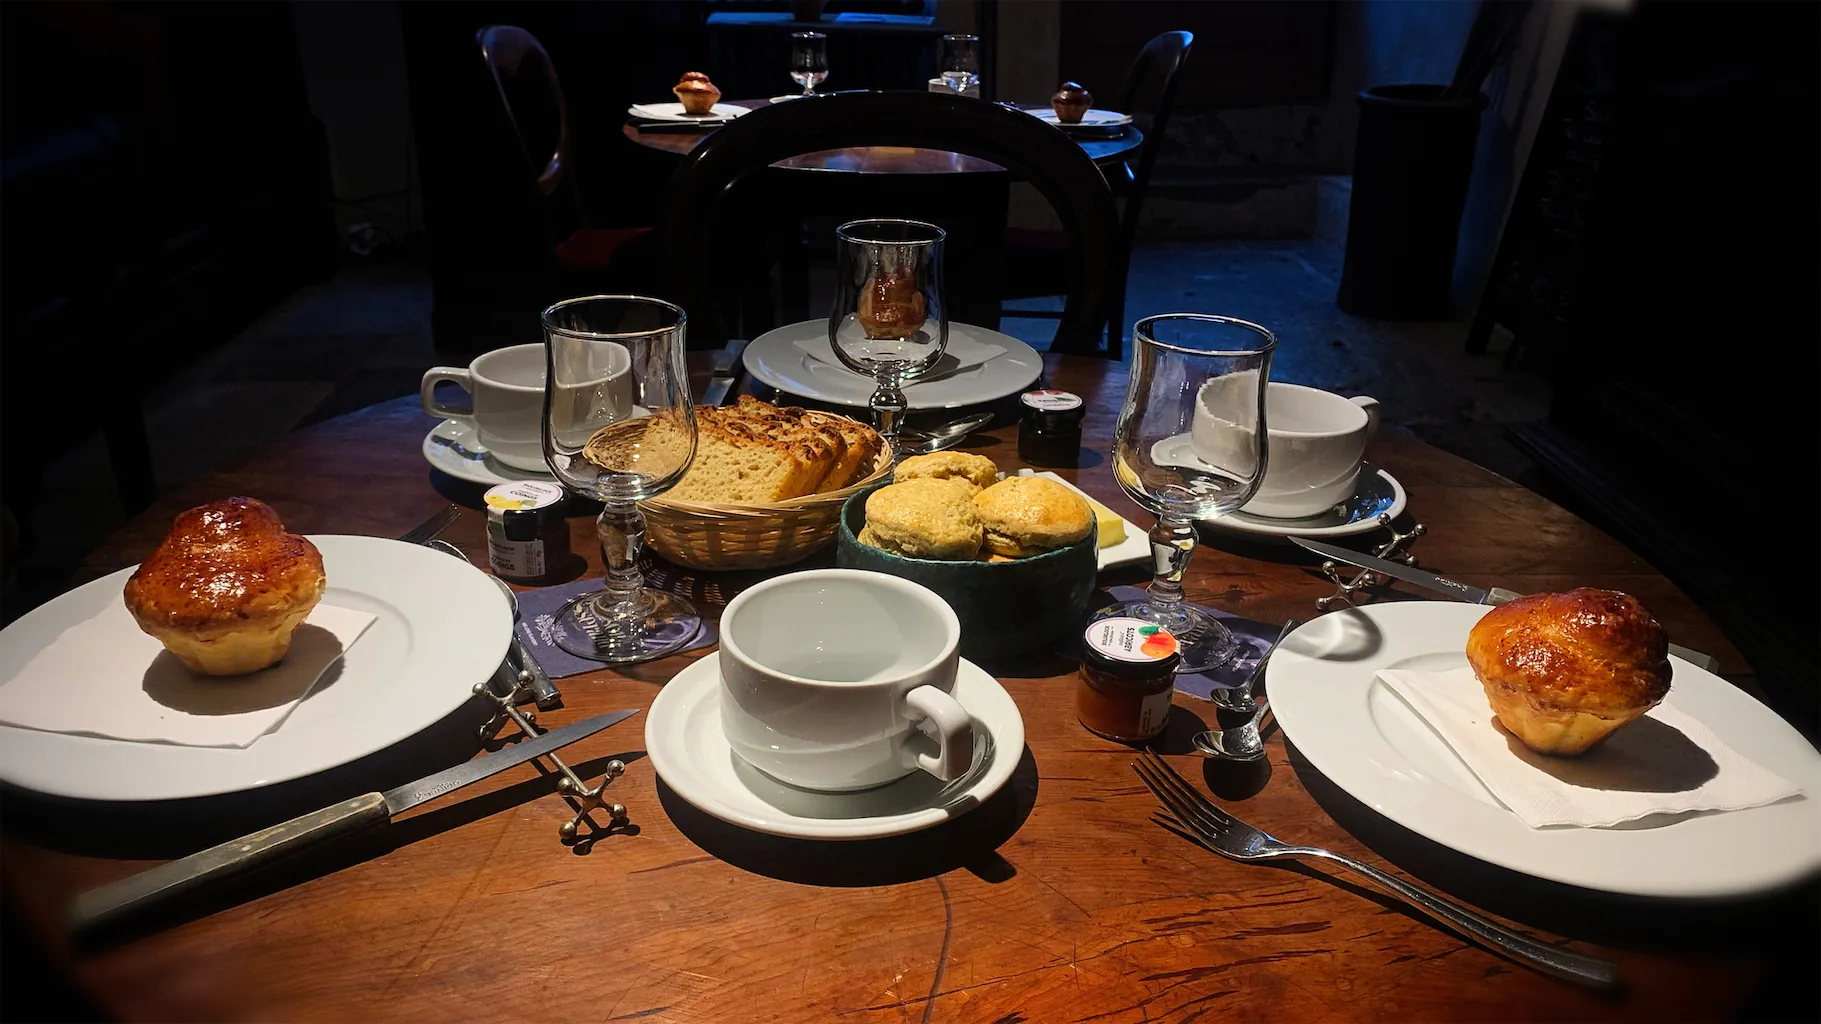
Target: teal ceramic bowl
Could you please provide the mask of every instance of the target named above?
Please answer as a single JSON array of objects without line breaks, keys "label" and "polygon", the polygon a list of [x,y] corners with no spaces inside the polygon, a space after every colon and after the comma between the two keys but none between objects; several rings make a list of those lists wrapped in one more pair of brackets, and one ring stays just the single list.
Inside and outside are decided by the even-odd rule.
[{"label": "teal ceramic bowl", "polygon": [[931,560],[901,556],[860,543],[856,536],[865,523],[865,503],[872,489],[852,495],[843,506],[837,541],[837,566],[888,573],[920,583],[943,597],[957,614],[961,624],[960,653],[971,660],[993,659],[1047,648],[1084,623],[1096,582],[1098,554],[1097,540],[1092,531],[1082,542],[1037,556],[999,563]]}]

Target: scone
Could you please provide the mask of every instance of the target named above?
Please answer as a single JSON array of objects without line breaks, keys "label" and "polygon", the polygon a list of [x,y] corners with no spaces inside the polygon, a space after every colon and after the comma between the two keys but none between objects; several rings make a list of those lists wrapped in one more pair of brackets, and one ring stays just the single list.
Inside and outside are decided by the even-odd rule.
[{"label": "scone", "polygon": [[995,484],[999,468],[992,460],[980,455],[962,452],[945,451],[915,456],[903,460],[894,470],[894,480],[901,481],[924,478],[960,480],[971,484],[975,492]]},{"label": "scone", "polygon": [[191,509],[178,516],[162,543],[128,580],[124,593],[126,606],[144,631],[156,638],[192,671],[213,676],[230,676],[256,672],[280,661],[288,651],[294,633],[322,597],[326,582],[321,554],[306,538],[288,533],[272,508],[254,498],[230,497]]},{"label": "scone", "polygon": [[862,542],[903,556],[941,560],[973,560],[981,548],[982,528],[969,485],[959,480],[915,479],[885,486],[869,495],[866,502],[866,526],[860,537]]},{"label": "scone", "polygon": [[1095,531],[1095,516],[1087,502],[1071,489],[1048,478],[1010,476],[979,492],[973,497],[983,528],[983,543],[989,552],[1015,558],[1037,555],[1081,541]]},{"label": "scone", "polygon": [[1494,608],[1477,622],[1467,639],[1466,654],[1500,723],[1533,751],[1554,755],[1582,754],[1663,700],[1672,682],[1665,630],[1636,598],[1618,591],[1581,588],[1566,592],[1530,595]]}]

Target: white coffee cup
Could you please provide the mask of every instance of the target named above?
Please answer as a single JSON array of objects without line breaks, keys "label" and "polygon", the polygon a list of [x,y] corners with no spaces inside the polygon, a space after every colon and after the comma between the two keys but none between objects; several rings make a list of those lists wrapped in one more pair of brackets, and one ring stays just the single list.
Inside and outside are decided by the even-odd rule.
[{"label": "white coffee cup", "polygon": [[[428,370],[421,379],[420,398],[426,413],[472,424],[481,445],[509,467],[536,472],[548,472],[541,440],[546,372],[546,352],[544,344],[527,344],[498,349],[478,356],[467,368],[440,366]],[[600,363],[588,372],[563,376],[591,381],[588,390],[620,409],[632,409],[629,352],[620,344],[588,345],[588,357]],[[467,409],[444,407],[434,395],[437,384],[452,381],[470,394],[473,405]]]},{"label": "white coffee cup", "polygon": [[1375,434],[1380,421],[1379,402],[1367,396],[1348,398],[1315,388],[1279,382],[1269,382],[1265,397],[1268,452],[1266,476],[1259,490],[1241,511],[1268,518],[1300,518],[1315,515],[1350,498],[1355,490],[1365,447]]},{"label": "white coffee cup", "polygon": [[971,714],[952,696],[958,667],[959,620],[941,596],[915,582],[884,574],[850,569],[823,569],[778,576],[747,589],[729,603],[720,621],[721,718],[723,731],[734,753],[767,775],[799,788],[835,791],[875,788],[921,769],[947,782],[963,776],[973,763]]}]

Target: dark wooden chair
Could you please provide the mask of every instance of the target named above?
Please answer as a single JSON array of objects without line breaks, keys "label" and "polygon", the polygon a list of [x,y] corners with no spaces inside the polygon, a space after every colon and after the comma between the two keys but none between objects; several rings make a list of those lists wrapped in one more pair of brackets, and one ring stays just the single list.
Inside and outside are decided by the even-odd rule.
[{"label": "dark wooden chair", "polygon": [[[1118,243],[1108,287],[1106,347],[1099,353],[1115,359],[1122,358],[1125,332],[1125,298],[1131,251],[1155,161],[1162,147],[1183,68],[1194,39],[1188,31],[1170,31],[1152,38],[1141,50],[1129,69],[1116,110],[1150,116],[1146,137],[1133,158],[1105,168],[1114,193],[1125,200]],[[1065,243],[1058,232],[1012,228],[1007,231],[1005,297],[1030,298],[1054,294],[1053,281]],[[1045,319],[1057,316],[1053,311],[1007,309],[1001,310],[1005,317]]]},{"label": "dark wooden chair", "polygon": [[775,105],[757,110],[714,132],[685,159],[672,177],[663,242],[668,297],[689,311],[691,347],[719,347],[725,342],[716,295],[709,282],[710,246],[718,201],[735,181],[791,156],[843,147],[892,146],[956,152],[994,162],[1034,185],[1057,212],[1067,240],[1057,279],[1066,282],[1065,301],[1054,347],[1057,351],[1095,352],[1105,317],[1106,289],[1119,229],[1116,208],[1106,179],[1074,141],[1028,115],[980,100],[925,92],[855,92]]},{"label": "dark wooden chair", "polygon": [[507,119],[517,139],[544,209],[554,264],[562,270],[586,274],[608,270],[625,251],[650,232],[650,227],[591,228],[575,178],[567,107],[555,67],[544,48],[532,34],[516,26],[494,25],[480,29],[475,38],[496,87]]}]

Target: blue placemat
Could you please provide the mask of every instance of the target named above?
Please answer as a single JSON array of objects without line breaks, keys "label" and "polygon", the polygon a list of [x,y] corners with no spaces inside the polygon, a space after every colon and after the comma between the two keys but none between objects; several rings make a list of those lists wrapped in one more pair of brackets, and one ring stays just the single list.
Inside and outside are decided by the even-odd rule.
[{"label": "blue placemat", "polygon": [[[1242,647],[1239,656],[1225,665],[1207,673],[1178,674],[1174,685],[1177,691],[1204,700],[1211,700],[1216,689],[1229,689],[1243,683],[1276,636],[1281,624],[1268,624],[1218,609],[1200,605],[1194,605],[1221,621],[1233,632]],[[1114,601],[1128,601],[1144,598],[1145,589],[1134,586],[1115,586],[1106,591]]]},{"label": "blue placemat", "polygon": [[[605,663],[574,656],[557,645],[557,637],[565,631],[556,622],[557,613],[571,599],[601,588],[601,579],[592,574],[570,582],[542,589],[520,592],[519,597],[521,616],[516,628],[521,642],[534,660],[553,680],[601,669]],[[705,620],[700,633],[683,651],[692,651],[718,643],[718,631],[714,624]]]}]

